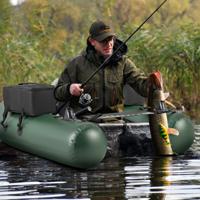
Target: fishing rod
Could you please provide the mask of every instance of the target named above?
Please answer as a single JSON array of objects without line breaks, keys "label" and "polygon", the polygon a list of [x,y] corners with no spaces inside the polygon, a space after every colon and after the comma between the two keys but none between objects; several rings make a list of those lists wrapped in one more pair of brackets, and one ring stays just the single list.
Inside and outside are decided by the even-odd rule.
[{"label": "fishing rod", "polygon": [[[88,78],[85,82],[81,84],[81,88],[83,88],[97,73],[98,72],[101,70],[112,57],[117,54],[117,53],[123,45],[124,45],[132,38],[134,34],[139,31],[146,22],[167,2],[167,0],[164,0],[150,15],[146,18],[136,30],[132,32],[128,38],[115,50],[112,55],[111,54],[108,58],[107,57],[104,61]],[[58,108],[56,112],[56,114],[60,112],[63,107],[68,103],[66,102],[64,103],[60,106]],[[85,94],[82,94],[79,101],[80,101],[82,98],[84,102],[85,100]]]},{"label": "fishing rod", "polygon": [[106,58],[102,64],[91,74],[85,82],[81,84],[81,88],[83,88],[96,74],[98,72],[106,65],[111,58],[115,56],[122,46],[123,46],[131,39],[134,34],[139,31],[146,22],[158,11],[167,1],[168,0],[164,0],[154,11],[150,14],[136,30],[132,32],[128,38],[113,52],[113,54]]}]

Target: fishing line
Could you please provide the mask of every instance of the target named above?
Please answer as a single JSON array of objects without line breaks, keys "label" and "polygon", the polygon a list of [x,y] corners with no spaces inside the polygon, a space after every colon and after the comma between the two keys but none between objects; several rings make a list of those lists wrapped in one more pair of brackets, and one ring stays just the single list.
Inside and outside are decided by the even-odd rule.
[{"label": "fishing line", "polygon": [[167,1],[168,0],[164,0],[150,15],[146,18],[136,30],[132,32],[128,38],[115,50],[112,55],[111,54],[108,58],[107,57],[104,61],[88,78],[83,84],[82,82],[81,88],[82,88],[93,78],[95,74],[101,70],[109,61],[112,57],[114,57],[121,48],[123,46],[132,38],[134,34],[136,34],[149,19],[164,5]]}]

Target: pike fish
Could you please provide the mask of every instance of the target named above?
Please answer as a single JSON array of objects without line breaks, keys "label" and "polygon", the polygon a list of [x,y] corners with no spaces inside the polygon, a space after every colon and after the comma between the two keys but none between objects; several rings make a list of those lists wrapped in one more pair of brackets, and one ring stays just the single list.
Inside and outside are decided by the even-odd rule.
[{"label": "pike fish", "polygon": [[155,71],[157,72],[152,73],[149,78],[149,86],[148,105],[149,111],[154,113],[153,115],[149,115],[149,122],[151,135],[156,152],[156,154],[161,155],[172,155],[174,154],[172,148],[169,136],[169,134],[179,135],[178,130],[171,128],[168,127],[167,110],[165,103],[166,100],[169,95],[169,93],[164,93],[163,85],[163,81],[161,73],[159,71]]}]

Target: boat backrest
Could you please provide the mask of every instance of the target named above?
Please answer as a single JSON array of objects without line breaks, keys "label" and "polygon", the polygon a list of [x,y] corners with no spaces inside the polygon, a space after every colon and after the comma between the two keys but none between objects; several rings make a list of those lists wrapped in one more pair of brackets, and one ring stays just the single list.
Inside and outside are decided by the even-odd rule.
[{"label": "boat backrest", "polygon": [[124,87],[123,92],[125,99],[125,103],[123,104],[128,105],[144,105],[145,103],[145,98],[138,94],[133,88],[126,84]]}]

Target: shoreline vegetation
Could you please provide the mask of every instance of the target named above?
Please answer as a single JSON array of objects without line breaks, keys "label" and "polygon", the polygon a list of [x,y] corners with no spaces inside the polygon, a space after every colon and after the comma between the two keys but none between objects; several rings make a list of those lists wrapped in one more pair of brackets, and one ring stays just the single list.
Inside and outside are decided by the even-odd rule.
[{"label": "shoreline vegetation", "polygon": [[[124,41],[144,20],[161,2],[153,0],[127,0],[126,3],[122,0],[83,1],[77,0],[72,1],[66,0],[59,0],[55,1],[51,0],[28,0],[18,6],[11,6],[8,0],[1,0],[0,5],[0,70],[0,99],[2,99],[2,90],[3,86],[27,82],[50,83],[59,76],[65,65],[69,60],[82,51],[85,46],[88,35],[88,29],[91,23],[97,19],[102,19],[112,24],[119,38]],[[177,1],[169,1],[145,25],[127,44],[129,49],[128,55],[135,63],[140,68],[147,74],[160,69],[164,79],[166,92],[170,92],[169,101],[179,108],[184,107],[193,120],[200,121],[200,24],[198,24],[200,17],[198,14],[200,7],[198,0],[181,0]]]}]

